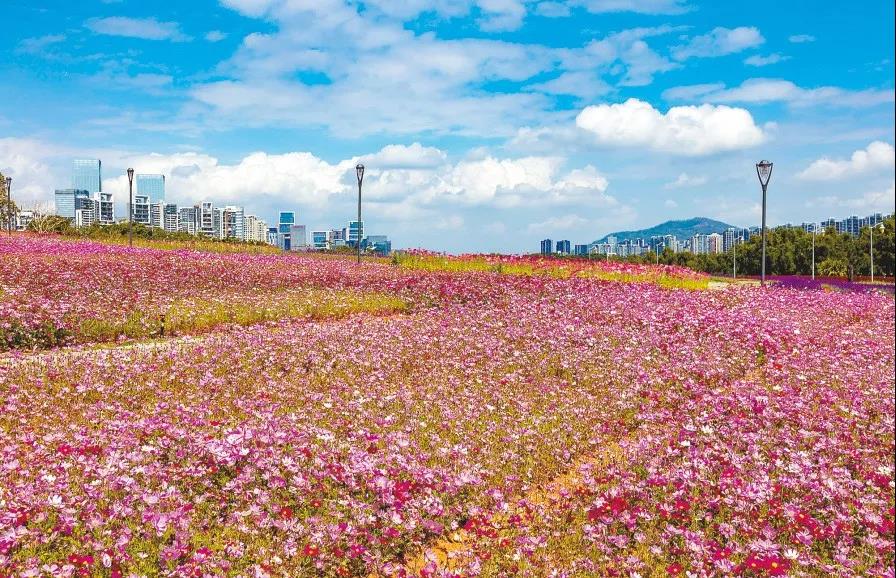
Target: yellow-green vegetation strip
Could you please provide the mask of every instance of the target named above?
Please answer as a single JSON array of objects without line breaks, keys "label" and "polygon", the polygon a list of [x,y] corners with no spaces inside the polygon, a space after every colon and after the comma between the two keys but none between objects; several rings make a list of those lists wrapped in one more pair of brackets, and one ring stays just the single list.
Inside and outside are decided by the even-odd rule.
[{"label": "yellow-green vegetation strip", "polygon": [[407,300],[387,293],[349,290],[303,289],[261,293],[225,295],[215,299],[203,298],[184,298],[160,309],[141,308],[133,311],[124,319],[85,319],[80,321],[76,339],[85,342],[98,342],[111,341],[121,338],[141,338],[168,335],[204,333],[217,327],[230,324],[245,326],[284,319],[303,318],[314,320],[337,319],[356,314],[382,315],[406,312],[412,304]]}]

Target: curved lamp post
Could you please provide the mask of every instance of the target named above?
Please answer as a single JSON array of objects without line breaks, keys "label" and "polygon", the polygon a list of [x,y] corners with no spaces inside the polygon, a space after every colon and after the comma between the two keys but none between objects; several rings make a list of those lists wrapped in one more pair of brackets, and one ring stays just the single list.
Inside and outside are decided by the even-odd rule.
[{"label": "curved lamp post", "polygon": [[756,166],[757,174],[762,187],[762,228],[761,232],[762,238],[762,248],[761,281],[761,285],[765,286],[766,268],[766,195],[767,187],[772,171],[773,163],[766,160],[761,160]]},{"label": "curved lamp post", "polygon": [[133,204],[133,184],[134,168],[127,168],[127,174],[129,182],[129,198],[128,233],[128,237],[129,247],[132,247],[132,238]]},{"label": "curved lamp post", "polygon": [[360,163],[356,165],[356,170],[358,185],[358,205],[357,228],[357,237],[356,241],[357,245],[357,263],[360,264],[361,260],[361,204],[362,184],[365,168],[363,164]]}]

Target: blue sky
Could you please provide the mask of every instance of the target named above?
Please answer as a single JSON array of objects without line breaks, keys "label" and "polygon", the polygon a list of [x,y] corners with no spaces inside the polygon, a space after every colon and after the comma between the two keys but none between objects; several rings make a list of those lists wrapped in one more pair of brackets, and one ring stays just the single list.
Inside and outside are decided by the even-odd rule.
[{"label": "blue sky", "polygon": [[369,167],[364,188],[368,232],[389,234],[397,246],[454,251],[532,251],[543,236],[587,243],[613,230],[650,226],[665,219],[707,216],[746,226],[758,223],[760,194],[752,163],[764,157],[776,162],[768,195],[771,224],[894,210],[894,8],[889,2],[693,2],[686,0],[316,0],[193,0],[181,3],[120,1],[5,2],[6,32],[0,39],[0,69],[6,89],[0,102],[0,171],[13,177],[14,195],[24,207],[46,205],[54,188],[68,187],[73,157],[100,157],[104,164],[104,188],[121,196],[126,190],[125,167],[167,174],[169,199],[182,205],[207,200],[239,205],[272,221],[278,209],[293,209],[310,229],[344,225],[354,212],[354,165],[359,159]]}]

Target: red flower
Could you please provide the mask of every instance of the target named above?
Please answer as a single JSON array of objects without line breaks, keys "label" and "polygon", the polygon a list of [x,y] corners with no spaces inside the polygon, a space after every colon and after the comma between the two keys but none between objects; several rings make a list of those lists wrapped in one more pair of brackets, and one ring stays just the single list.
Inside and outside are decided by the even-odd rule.
[{"label": "red flower", "polygon": [[672,563],[666,567],[667,573],[671,576],[675,576],[681,573],[683,569],[681,565],[677,563]]},{"label": "red flower", "polygon": [[280,518],[286,520],[292,519],[293,515],[293,511],[289,506],[285,506],[280,509],[279,514]]},{"label": "red flower", "polygon": [[319,547],[315,545],[311,544],[306,544],[303,550],[304,556],[312,558],[317,557],[319,553]]}]

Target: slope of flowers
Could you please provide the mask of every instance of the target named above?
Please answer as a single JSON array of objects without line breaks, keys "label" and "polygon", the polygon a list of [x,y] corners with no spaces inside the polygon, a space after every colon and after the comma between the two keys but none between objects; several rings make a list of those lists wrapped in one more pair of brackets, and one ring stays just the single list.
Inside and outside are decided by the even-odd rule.
[{"label": "slope of flowers", "polygon": [[[283,321],[156,348],[130,347],[98,351],[74,347],[35,357],[7,355],[0,375],[0,575],[203,576],[532,576],[893,575],[894,307],[893,296],[736,287],[721,291],[680,291],[579,277],[409,272],[387,267],[363,267],[370,285],[426,297],[435,305],[392,317],[357,316],[324,322]],[[344,263],[300,272],[308,285],[352,287]],[[214,274],[179,272],[196,282],[173,277],[167,287],[214,284]],[[450,561],[424,558],[433,544],[456,541]],[[140,262],[140,252],[122,256]]]},{"label": "slope of flowers", "polygon": [[[17,236],[0,238],[0,350],[36,348],[154,336],[164,332],[197,333],[228,323],[248,324],[310,314],[303,304],[312,300],[357,305],[340,309],[346,312],[381,310],[388,313],[414,306],[427,306],[447,301],[496,298],[496,289],[478,277],[495,272],[558,277],[581,276],[611,281],[655,283],[665,287],[704,288],[708,278],[679,267],[650,267],[579,260],[564,261],[526,257],[446,257],[416,253],[397,259],[398,268],[383,260],[367,260],[360,268],[345,259],[312,256],[198,252],[191,250],[164,250],[142,247],[135,248],[55,237]],[[498,293],[511,287],[516,284],[504,282],[497,285]],[[203,318],[200,324],[190,318]]]}]

